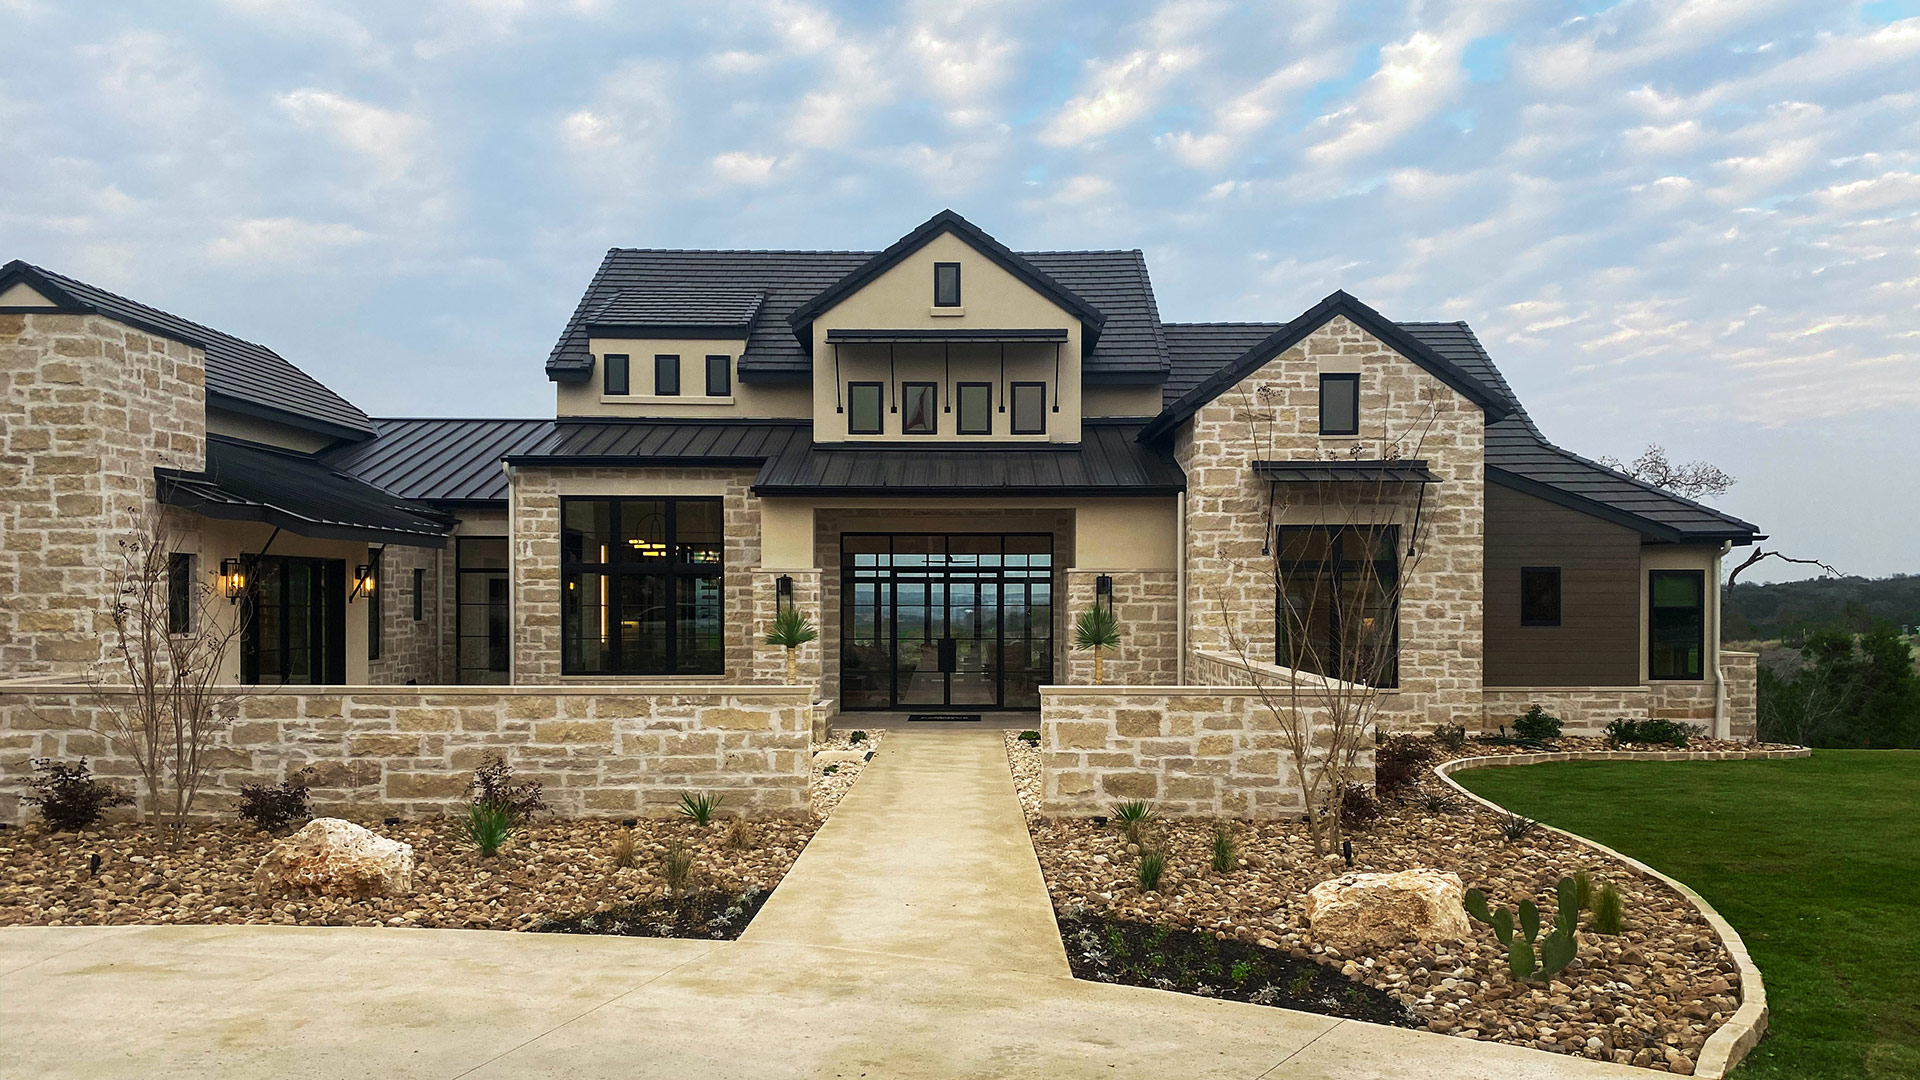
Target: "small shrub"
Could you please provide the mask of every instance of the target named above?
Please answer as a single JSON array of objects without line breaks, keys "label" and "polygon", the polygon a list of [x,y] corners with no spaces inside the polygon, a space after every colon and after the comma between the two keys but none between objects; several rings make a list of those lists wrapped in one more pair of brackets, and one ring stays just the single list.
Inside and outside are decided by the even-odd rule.
[{"label": "small shrub", "polygon": [[1562,728],[1562,720],[1547,713],[1537,704],[1533,704],[1526,713],[1516,718],[1513,724],[1514,734],[1520,738],[1544,741],[1559,738]]},{"label": "small shrub", "polygon": [[1233,831],[1229,826],[1221,825],[1214,830],[1212,841],[1211,866],[1215,873],[1227,873],[1237,868],[1238,862],[1237,842]]},{"label": "small shrub", "polygon": [[637,865],[637,842],[633,829],[623,828],[616,837],[613,845],[612,856],[615,867],[623,869],[632,868]]},{"label": "small shrub", "polygon": [[1457,753],[1465,748],[1467,741],[1467,732],[1463,725],[1455,724],[1441,724],[1436,727],[1433,736],[1434,743],[1442,750],[1449,753]]},{"label": "small shrub", "polygon": [[1159,891],[1166,864],[1166,854],[1155,847],[1143,850],[1139,858],[1137,873],[1139,884],[1143,891]]},{"label": "small shrub", "polygon": [[680,895],[692,883],[694,857],[693,853],[677,842],[670,845],[663,854],[661,862],[662,877],[671,895]]},{"label": "small shrub", "polygon": [[1516,842],[1524,839],[1536,832],[1540,826],[1539,822],[1516,813],[1504,812],[1500,814],[1500,830],[1503,837],[1510,842]]},{"label": "small shrub", "polygon": [[72,767],[51,759],[32,759],[31,764],[35,774],[30,783],[36,794],[25,797],[24,801],[39,807],[44,821],[52,829],[78,831],[96,823],[108,807],[133,804],[133,798],[121,789],[92,777],[85,757]]},{"label": "small shrub", "polygon": [[699,794],[686,793],[681,796],[677,811],[683,816],[690,819],[696,824],[704,827],[710,823],[715,813],[724,800],[721,796],[703,793]]},{"label": "small shrub", "polygon": [[473,805],[502,811],[515,825],[525,823],[534,813],[548,809],[542,797],[542,784],[532,781],[517,785],[513,783],[513,768],[500,757],[494,756],[483,762],[476,770],[470,786]]},{"label": "small shrub", "polygon": [[1135,799],[1122,801],[1115,804],[1112,817],[1121,823],[1122,831],[1130,842],[1139,843],[1145,825],[1153,816],[1153,811],[1150,803],[1144,800]]},{"label": "small shrub", "polygon": [[1021,741],[1025,742],[1033,746],[1037,746],[1040,740],[1040,733],[1036,730],[1029,729],[1020,732],[1017,737]]},{"label": "small shrub", "polygon": [[1669,746],[1684,749],[1695,735],[1703,733],[1703,729],[1667,719],[1651,719],[1638,724],[1638,741],[1643,743]]},{"label": "small shrub", "polygon": [[1458,812],[1462,805],[1460,800],[1447,791],[1429,791],[1422,797],[1421,805],[1428,813],[1436,815],[1454,814]]},{"label": "small shrub", "polygon": [[1410,786],[1432,755],[1431,746],[1424,739],[1408,734],[1400,734],[1387,737],[1375,750],[1375,791],[1382,796]]},{"label": "small shrub", "polygon": [[849,742],[852,745],[857,745],[864,742],[868,739],[868,733],[863,730],[855,730],[850,733]]},{"label": "small shrub", "polygon": [[737,851],[750,849],[755,841],[752,827],[745,817],[734,818],[723,838],[723,845],[728,849]]},{"label": "small shrub", "polygon": [[1595,933],[1616,937],[1622,932],[1624,921],[1624,907],[1623,896],[1616,887],[1609,883],[1601,886],[1593,898],[1592,915],[1589,926]]},{"label": "small shrub", "polygon": [[827,764],[822,771],[822,775],[827,776],[836,775],[840,769],[839,764]]},{"label": "small shrub", "polygon": [[242,784],[239,789],[240,803],[237,809],[238,816],[266,832],[278,833],[294,823],[309,821],[312,816],[308,785],[313,774],[311,768],[300,770],[277,785]]},{"label": "small shrub", "polygon": [[520,826],[512,811],[505,806],[475,803],[470,806],[460,829],[461,839],[483,857],[495,857],[506,842],[519,832]]},{"label": "small shrub", "polygon": [[1346,789],[1342,799],[1340,810],[1340,821],[1343,828],[1350,829],[1363,828],[1380,818],[1381,809],[1379,802],[1370,791],[1364,788],[1351,787]]}]

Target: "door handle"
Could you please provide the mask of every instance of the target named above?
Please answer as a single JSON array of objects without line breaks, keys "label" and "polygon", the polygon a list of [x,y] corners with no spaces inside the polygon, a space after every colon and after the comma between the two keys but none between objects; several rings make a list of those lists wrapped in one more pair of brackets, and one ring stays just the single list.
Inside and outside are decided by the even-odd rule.
[{"label": "door handle", "polygon": [[957,669],[957,641],[950,637],[944,637],[938,641],[938,662],[939,670],[943,673],[954,673]]}]

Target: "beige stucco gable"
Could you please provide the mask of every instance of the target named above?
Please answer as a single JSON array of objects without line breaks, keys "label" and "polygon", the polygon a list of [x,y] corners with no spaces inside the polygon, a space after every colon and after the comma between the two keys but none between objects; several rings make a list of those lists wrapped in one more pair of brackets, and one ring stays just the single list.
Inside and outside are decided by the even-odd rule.
[{"label": "beige stucco gable", "polygon": [[17,282],[0,293],[0,308],[58,308],[58,304],[24,282]]}]

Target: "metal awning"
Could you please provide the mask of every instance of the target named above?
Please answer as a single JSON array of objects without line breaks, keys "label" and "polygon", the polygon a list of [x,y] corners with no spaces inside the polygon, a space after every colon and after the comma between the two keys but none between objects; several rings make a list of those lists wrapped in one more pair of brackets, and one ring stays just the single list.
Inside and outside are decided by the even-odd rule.
[{"label": "metal awning", "polygon": [[1064,343],[1069,341],[1069,330],[1065,328],[1051,329],[828,329],[825,340],[831,344],[927,342],[937,343],[966,342],[1025,342]]},{"label": "metal awning", "polygon": [[1426,460],[1311,460],[1255,461],[1252,468],[1258,476],[1274,482],[1335,483],[1434,483],[1440,480],[1427,467]]},{"label": "metal awning", "polygon": [[159,502],[213,518],[260,522],[308,537],[435,548],[444,547],[455,522],[454,516],[396,496],[303,454],[209,435],[205,471],[155,470]]},{"label": "metal awning", "polygon": [[1185,489],[1185,476],[1169,456],[1134,439],[1140,424],[1093,421],[1085,422],[1080,444],[997,444],[989,442],[937,446],[891,443],[882,445],[855,443],[803,445],[768,461],[752,485],[757,496],[876,496],[955,497],[1006,496],[1088,497],[1169,496]]}]

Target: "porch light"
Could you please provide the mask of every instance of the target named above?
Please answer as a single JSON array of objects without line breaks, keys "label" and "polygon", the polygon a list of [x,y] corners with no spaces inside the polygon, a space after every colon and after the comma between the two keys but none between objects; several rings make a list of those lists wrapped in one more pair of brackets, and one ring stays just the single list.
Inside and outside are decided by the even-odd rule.
[{"label": "porch light", "polygon": [[776,580],[776,608],[778,612],[784,612],[792,610],[794,605],[793,594],[793,578],[788,575],[781,575]]},{"label": "porch light", "polygon": [[348,598],[352,599],[361,596],[370,596],[374,593],[376,585],[376,578],[373,566],[366,564],[356,565],[354,572],[354,587]]},{"label": "porch light", "polygon": [[229,602],[236,602],[246,588],[247,580],[244,563],[240,559],[230,558],[221,560],[219,572],[222,589]]},{"label": "porch light", "polygon": [[1096,577],[1096,607],[1103,607],[1111,613],[1113,605],[1113,578],[1107,574],[1101,574]]}]

